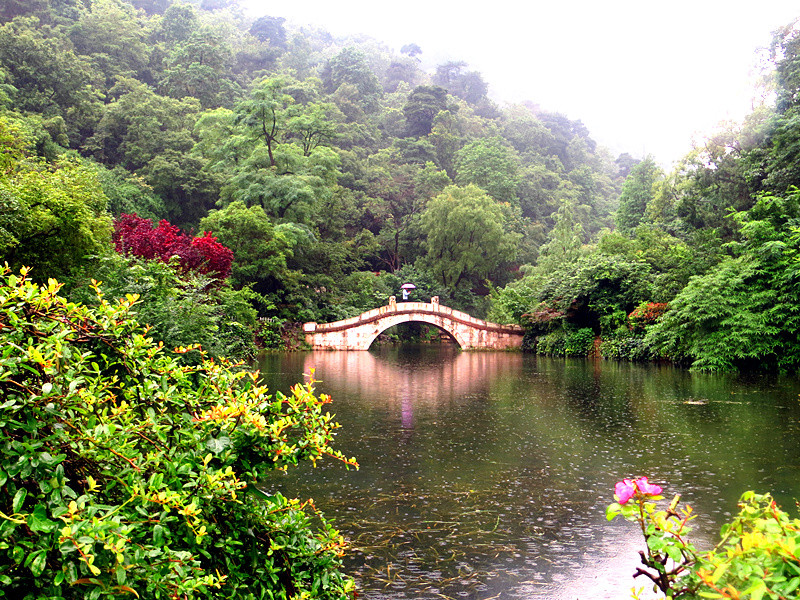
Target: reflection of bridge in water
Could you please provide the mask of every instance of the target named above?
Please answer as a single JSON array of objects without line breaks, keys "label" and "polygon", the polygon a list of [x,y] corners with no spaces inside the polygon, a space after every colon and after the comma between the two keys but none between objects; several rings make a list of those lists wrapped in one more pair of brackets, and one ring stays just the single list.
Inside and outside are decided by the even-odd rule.
[{"label": "reflection of bridge in water", "polygon": [[491,352],[458,352],[454,347],[443,349],[440,360],[409,365],[399,364],[372,352],[338,352],[316,351],[305,354],[302,365],[303,371],[307,373],[313,368],[316,376],[324,385],[326,393],[337,390],[344,390],[360,398],[380,398],[382,406],[397,406],[405,413],[407,401],[431,406],[446,405],[485,390],[499,380],[518,375],[524,358],[523,353]]},{"label": "reflection of bridge in water", "polygon": [[440,305],[437,297],[432,298],[431,303],[411,302],[396,303],[392,296],[389,305],[368,311],[356,317],[331,323],[323,324],[312,322],[304,324],[306,342],[315,349],[348,350],[367,350],[378,335],[390,327],[407,322],[418,322],[430,324],[446,332],[453,337],[462,349],[489,349],[500,350],[521,347],[524,331],[519,325],[502,325],[477,319],[466,313]]}]

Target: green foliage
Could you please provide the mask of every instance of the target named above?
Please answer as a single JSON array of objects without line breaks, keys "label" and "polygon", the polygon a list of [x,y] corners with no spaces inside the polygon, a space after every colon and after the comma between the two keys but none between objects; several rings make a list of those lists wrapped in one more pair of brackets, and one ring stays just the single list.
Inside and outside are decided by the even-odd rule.
[{"label": "green foliage", "polygon": [[565,198],[558,209],[555,219],[555,225],[548,235],[547,240],[540,249],[537,264],[540,270],[546,272],[570,266],[583,254],[583,226],[577,221],[575,202],[569,198]]},{"label": "green foliage", "polygon": [[68,125],[70,142],[76,146],[82,141],[85,130],[95,125],[101,105],[99,92],[91,84],[97,75],[86,58],[76,54],[71,42],[50,26],[43,25],[37,17],[18,17],[0,27],[0,68],[8,74],[7,83],[15,89],[13,97],[16,110],[41,114],[50,117],[58,116],[63,118]]},{"label": "green foliage", "polygon": [[646,210],[654,195],[654,187],[660,179],[664,177],[663,171],[657,165],[652,156],[647,156],[644,160],[633,167],[630,174],[624,182],[619,202],[619,207],[616,214],[616,225],[622,233],[631,234],[644,220]]},{"label": "green foliage", "polygon": [[167,210],[162,197],[153,192],[152,188],[140,177],[133,175],[121,167],[110,169],[98,166],[97,171],[98,180],[108,200],[108,212],[113,216],[118,217],[123,214],[137,214],[137,216],[157,222],[167,216]]},{"label": "green foliage", "polygon": [[422,229],[426,236],[427,255],[424,261],[428,268],[439,277],[442,284],[451,290],[455,290],[464,282],[470,281],[477,282],[490,277],[505,263],[513,259],[519,236],[504,229],[505,218],[502,206],[475,185],[465,187],[449,186],[442,194],[431,200],[421,217]]},{"label": "green foliage", "polygon": [[406,103],[402,109],[406,120],[408,136],[424,136],[431,133],[435,117],[446,108],[446,90],[437,86],[417,86],[409,95]]},{"label": "green foliage", "polygon": [[477,104],[485,100],[488,90],[488,86],[479,73],[475,71],[464,71],[468,64],[462,61],[452,61],[437,66],[436,72],[433,78],[434,83],[447,89],[449,93],[459,97],[471,104]]},{"label": "green foliage", "polygon": [[147,85],[134,79],[120,78],[109,93],[113,101],[105,106],[102,117],[90,139],[86,142],[85,147],[98,161],[111,166],[120,165],[129,170],[142,170],[151,182],[151,165],[156,158],[172,155],[173,161],[193,148],[192,130],[200,110],[199,102],[191,97],[179,100],[158,95]]},{"label": "green foliage", "polygon": [[159,86],[171,97],[177,98],[190,97],[197,98],[203,108],[212,108],[231,105],[242,96],[242,89],[230,79],[233,56],[232,49],[219,28],[207,25],[192,32],[188,39],[174,45],[165,60],[165,68]]},{"label": "green foliage", "polygon": [[13,171],[0,177],[0,258],[17,268],[25,264],[34,266],[36,279],[43,280],[56,276],[64,277],[89,262],[91,256],[108,253],[110,249],[111,221],[105,211],[107,199],[99,183],[95,170],[76,159],[64,158],[52,166],[37,160],[22,161],[8,168]]},{"label": "green foliage", "polygon": [[635,362],[651,360],[658,357],[658,353],[646,342],[644,334],[631,331],[626,328],[621,328],[616,331],[604,337],[599,349],[601,354],[604,358],[633,361]]},{"label": "green foliage", "polygon": [[239,287],[249,282],[256,282],[272,277],[282,280],[287,269],[287,259],[292,257],[296,246],[307,240],[307,233],[290,224],[274,225],[261,206],[252,206],[248,209],[243,202],[237,201],[220,210],[213,210],[200,223],[201,230],[213,232],[220,242],[234,252],[235,261],[232,266],[231,275],[235,286]]},{"label": "green foliage", "polygon": [[671,303],[668,312],[648,332],[648,342],[671,359],[689,361],[693,368],[701,370],[731,370],[751,361],[784,369],[793,368],[800,363],[800,340],[798,336],[798,307],[800,239],[796,233],[800,211],[800,192],[794,191],[782,198],[763,195],[751,210],[737,215],[745,241],[734,247],[741,255],[727,258],[705,276],[693,278]]},{"label": "green foliage", "polygon": [[466,145],[456,152],[455,159],[456,176],[455,183],[462,186],[472,184],[481,188],[497,201],[504,202],[516,202],[518,182],[518,161],[513,150],[503,143],[500,137],[477,140]]},{"label": "green foliage", "polygon": [[380,83],[368,63],[364,52],[357,48],[351,46],[343,49],[326,63],[321,72],[321,76],[327,92],[332,93],[348,85],[353,87],[358,95],[357,103],[365,112],[372,112],[378,108],[378,102],[382,94]]},{"label": "green foliage", "polygon": [[564,267],[562,271],[552,273],[542,280],[539,296],[542,300],[552,300],[560,310],[567,313],[569,322],[584,322],[596,327],[602,324],[613,329],[617,326],[615,316],[621,312],[628,313],[643,301],[651,297],[653,275],[647,264],[637,260],[625,260],[621,258],[592,254]]},{"label": "green foliage", "polygon": [[800,519],[792,518],[778,507],[770,495],[745,492],[739,502],[740,513],[729,523],[723,526],[721,532],[722,540],[714,550],[700,555],[697,565],[692,570],[691,578],[700,584],[700,595],[707,597],[757,600],[764,597],[776,599],[796,596],[800,583]]},{"label": "green foliage", "polygon": [[135,9],[128,3],[121,0],[93,0],[88,11],[83,11],[80,18],[69,30],[69,37],[79,55],[86,56],[92,63],[96,70],[104,75],[104,91],[111,87],[118,77],[142,77],[149,64],[152,48],[147,44],[145,27],[137,17]]},{"label": "green foliage", "polygon": [[278,317],[260,318],[259,321],[256,336],[260,346],[267,349],[277,349],[284,350],[285,346],[282,334],[283,327],[286,321]]},{"label": "green foliage", "polygon": [[658,510],[656,503],[662,496],[637,492],[633,497],[634,503],[622,498],[607,507],[607,518],[611,520],[618,516],[637,524],[644,536],[646,548],[640,553],[644,567],[637,568],[636,576],[647,576],[666,598],[685,600],[700,598],[739,600],[783,599],[796,597],[800,582],[800,519],[792,518],[778,507],[770,495],[748,491],[743,494],[739,502],[739,513],[721,529],[721,541],[710,551],[699,551],[690,540],[691,526],[687,523],[694,518],[691,507],[678,511],[680,497],[676,496],[665,510]]},{"label": "green foliage", "polygon": [[[233,291],[227,284],[220,285],[211,278],[193,273],[182,274],[171,264],[114,254],[100,260],[90,274],[103,283],[104,294],[118,299],[134,294],[140,299],[131,310],[139,322],[149,327],[148,335],[169,350],[197,343],[213,356],[245,359],[255,356],[254,336],[257,312],[253,307],[263,300],[248,287]],[[93,305],[98,301],[89,280],[89,273],[77,276],[70,292],[71,299],[87,305]]]},{"label": "green foliage", "polygon": [[577,328],[566,326],[537,337],[536,352],[543,355],[575,357],[584,357],[590,355],[593,349],[595,334],[591,328]]},{"label": "green foliage", "polygon": [[130,314],[136,296],[110,303],[101,297],[95,309],[65,301],[54,279],[41,288],[5,269],[0,290],[0,327],[6,344],[0,360],[0,422],[0,569],[1,595],[10,598],[94,599],[128,594],[147,599],[232,597],[241,598],[353,598],[353,582],[340,573],[343,539],[309,502],[289,499],[262,486],[268,473],[327,455],[355,465],[329,446],[337,426],[323,408],[329,398],[315,396],[312,382],[272,396],[257,381],[257,375],[201,356],[196,366],[185,365],[150,341]]}]

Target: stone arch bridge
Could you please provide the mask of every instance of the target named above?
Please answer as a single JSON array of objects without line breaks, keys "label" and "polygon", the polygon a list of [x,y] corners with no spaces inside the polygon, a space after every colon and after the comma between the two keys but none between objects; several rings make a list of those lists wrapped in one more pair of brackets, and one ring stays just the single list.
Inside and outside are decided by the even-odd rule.
[{"label": "stone arch bridge", "polygon": [[311,322],[303,324],[306,342],[315,349],[348,350],[367,350],[378,335],[389,327],[406,322],[421,322],[433,325],[451,335],[462,349],[476,349],[501,350],[521,347],[524,333],[523,328],[517,325],[501,325],[474,318],[468,314],[439,304],[438,297],[433,297],[430,303],[414,302],[397,303],[393,295],[388,305],[368,311],[356,317],[326,324]]}]

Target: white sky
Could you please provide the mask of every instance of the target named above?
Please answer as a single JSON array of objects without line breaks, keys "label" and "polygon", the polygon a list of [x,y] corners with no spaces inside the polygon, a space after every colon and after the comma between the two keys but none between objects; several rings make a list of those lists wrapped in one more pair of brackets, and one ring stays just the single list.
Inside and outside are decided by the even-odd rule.
[{"label": "white sky", "polygon": [[448,60],[463,60],[483,75],[495,100],[501,103],[529,100],[548,110],[585,122],[593,138],[616,153],[627,152],[639,157],[649,153],[666,166],[690,150],[693,136],[710,133],[721,120],[742,120],[752,106],[758,49],[768,46],[773,31],[800,16],[800,3],[787,0],[674,0],[665,3],[645,0],[496,0],[478,3],[434,0],[335,0],[292,0],[275,4],[261,0],[241,0],[256,15],[282,16],[295,25],[316,25],[336,35],[365,34],[398,51],[402,45],[414,42],[423,49],[422,62],[435,65]]}]

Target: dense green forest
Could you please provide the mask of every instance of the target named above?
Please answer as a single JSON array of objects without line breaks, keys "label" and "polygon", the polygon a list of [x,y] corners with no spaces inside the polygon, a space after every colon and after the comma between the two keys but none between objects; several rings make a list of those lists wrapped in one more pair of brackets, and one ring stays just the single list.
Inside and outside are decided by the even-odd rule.
[{"label": "dense green forest", "polygon": [[415,300],[438,295],[445,304],[497,321],[522,323],[528,330],[528,346],[546,354],[585,355],[597,348],[608,358],[668,359],[703,369],[731,369],[749,366],[789,369],[800,363],[798,257],[800,111],[800,37],[791,24],[774,36],[768,82],[776,102],[756,109],[745,122],[715,133],[666,173],[652,157],[613,156],[594,141],[583,124],[529,103],[504,107],[489,99],[489,84],[465,62],[449,62],[425,72],[418,57],[425,51],[410,40],[398,55],[369,37],[339,39],[322,30],[290,27],[280,16],[246,17],[234,0],[175,2],[168,0],[7,0],[0,15],[0,259],[15,269],[27,264],[35,280],[59,279],[72,300],[97,302],[90,280],[101,280],[107,296],[141,295],[137,315],[168,348],[198,342],[215,355],[248,356],[259,345],[281,347],[293,322],[338,320],[384,304],[405,280],[416,284]]}]

